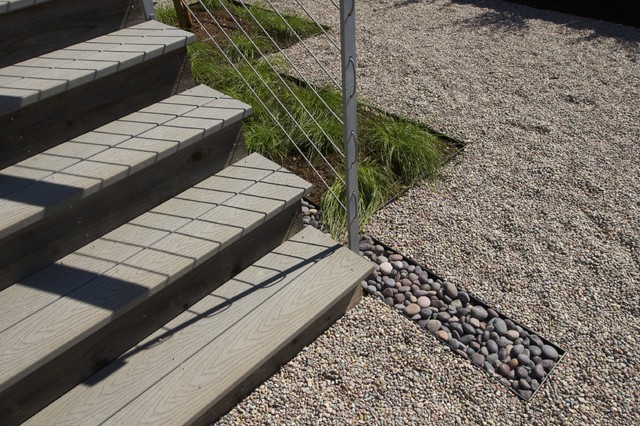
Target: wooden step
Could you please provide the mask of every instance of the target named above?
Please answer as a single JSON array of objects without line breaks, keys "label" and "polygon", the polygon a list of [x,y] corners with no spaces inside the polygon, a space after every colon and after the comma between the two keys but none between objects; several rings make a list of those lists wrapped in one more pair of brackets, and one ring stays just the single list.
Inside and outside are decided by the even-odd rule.
[{"label": "wooden step", "polygon": [[187,61],[185,46],[195,40],[192,34],[154,21],[150,21],[0,69],[0,134],[4,135],[0,143],[0,167],[5,167],[109,122],[174,94],[177,79]]},{"label": "wooden step", "polygon": [[0,171],[0,290],[54,261],[164,201],[223,168],[227,163],[241,132],[241,120],[252,112],[249,106],[205,86],[200,86],[169,98]]},{"label": "wooden step", "polygon": [[26,424],[40,425],[157,424],[208,424],[226,412],[240,399],[268,377],[343,314],[359,282],[371,272],[371,264],[315,229],[307,227],[293,238],[275,249],[114,361],[30,419]]},{"label": "wooden step", "polygon": [[118,356],[282,242],[293,218],[299,210],[301,197],[310,190],[310,184],[260,156],[253,154],[124,225],[0,293],[0,405],[0,416],[5,424],[19,423]]},{"label": "wooden step", "polygon": [[135,17],[137,21],[142,17],[141,8],[138,4],[139,0],[5,0],[0,2],[0,67],[9,65],[105,34],[118,30],[124,22],[130,22]]}]

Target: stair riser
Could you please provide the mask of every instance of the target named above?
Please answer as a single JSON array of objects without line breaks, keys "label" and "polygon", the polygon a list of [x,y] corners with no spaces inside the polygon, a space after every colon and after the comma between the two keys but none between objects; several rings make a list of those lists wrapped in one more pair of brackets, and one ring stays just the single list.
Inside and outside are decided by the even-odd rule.
[{"label": "stair riser", "polygon": [[0,277],[0,291],[45,266],[57,260],[174,196],[227,166],[241,137],[241,122],[204,139],[110,186],[72,204],[60,211],[19,231],[0,241],[0,269],[3,273]]},{"label": "stair riser", "polygon": [[[5,425],[19,424],[56,399],[104,365],[113,360],[150,334],[260,258],[287,238],[293,220],[300,209],[299,201],[277,214],[257,229],[244,236],[165,289],[154,295],[130,312],[123,315],[103,329],[69,349],[0,394],[0,417]],[[340,316],[332,311],[328,318],[322,321],[323,331]],[[312,334],[307,340],[300,340],[304,346],[318,335]],[[345,310],[352,295],[347,296],[343,304]],[[291,357],[298,350],[291,346]],[[316,322],[311,328],[318,331]],[[274,362],[274,369],[279,364]]]},{"label": "stair riser", "polygon": [[232,409],[243,399],[274,374],[285,364],[295,357],[303,348],[309,345],[347,312],[355,293],[348,292],[324,312],[322,316],[315,321],[308,324],[306,328],[285,346],[268,359],[264,360],[263,364],[255,370],[221,399],[212,402],[212,406],[198,417],[191,419],[190,425],[209,425],[218,420]]},{"label": "stair riser", "polygon": [[0,145],[0,169],[4,168],[96,128],[175,94],[178,86],[184,87],[179,80],[189,66],[185,47],[76,88],[20,109],[14,112],[0,117],[0,133],[3,139]]},{"label": "stair riser", "polygon": [[85,0],[80,2],[71,0],[55,0],[17,10],[13,12],[0,15],[0,67],[10,65],[120,29],[123,22],[128,14],[129,5],[132,0]]}]

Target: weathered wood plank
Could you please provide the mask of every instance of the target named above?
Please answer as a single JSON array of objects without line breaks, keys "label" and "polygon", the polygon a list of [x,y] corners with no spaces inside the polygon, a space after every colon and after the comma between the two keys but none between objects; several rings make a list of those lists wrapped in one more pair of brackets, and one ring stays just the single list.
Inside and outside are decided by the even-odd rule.
[{"label": "weathered wood plank", "polygon": [[[91,386],[78,386],[31,419],[27,424],[100,424],[105,421],[122,422],[122,415],[143,411],[142,416],[128,418],[132,422],[143,421],[170,424],[186,423],[197,419],[219,401],[281,348],[304,332],[353,289],[370,268],[368,264],[324,235],[308,228],[264,257],[172,321],[89,379]],[[162,414],[154,410],[154,398],[160,398],[156,407],[163,403]],[[199,369],[208,377],[199,381],[194,373]],[[181,413],[171,413],[179,404]],[[202,394],[195,390],[203,385]]]}]

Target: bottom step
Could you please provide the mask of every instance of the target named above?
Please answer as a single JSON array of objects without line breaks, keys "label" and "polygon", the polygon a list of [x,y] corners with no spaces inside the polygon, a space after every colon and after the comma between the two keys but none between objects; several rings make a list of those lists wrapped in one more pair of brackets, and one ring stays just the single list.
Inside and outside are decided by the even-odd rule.
[{"label": "bottom step", "polygon": [[371,264],[310,226],[275,249],[130,350],[31,418],[26,424],[134,424],[147,423],[168,424],[207,423],[218,418],[321,333],[344,313],[359,282],[371,272]]}]

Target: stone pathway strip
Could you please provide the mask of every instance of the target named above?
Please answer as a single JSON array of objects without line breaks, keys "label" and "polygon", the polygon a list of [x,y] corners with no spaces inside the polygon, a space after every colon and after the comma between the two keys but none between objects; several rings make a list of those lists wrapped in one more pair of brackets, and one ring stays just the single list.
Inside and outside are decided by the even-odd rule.
[{"label": "stone pathway strip", "polygon": [[431,271],[419,265],[414,261],[366,234],[360,242],[360,254],[374,263],[374,272],[360,284],[368,294],[377,297],[449,346],[456,353],[471,362],[524,400],[530,400],[550,375],[565,354],[564,350],[540,336],[525,326],[507,317],[472,294],[443,279]]}]

